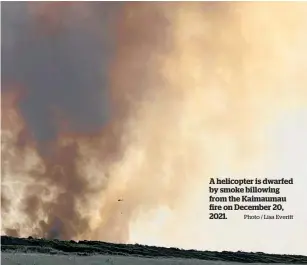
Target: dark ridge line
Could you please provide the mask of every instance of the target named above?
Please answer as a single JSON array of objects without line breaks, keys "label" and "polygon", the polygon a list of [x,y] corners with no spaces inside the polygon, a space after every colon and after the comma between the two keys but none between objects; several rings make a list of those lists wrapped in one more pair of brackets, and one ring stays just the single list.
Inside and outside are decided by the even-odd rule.
[{"label": "dark ridge line", "polygon": [[19,238],[7,236],[1,236],[1,251],[4,252],[39,253],[50,254],[61,254],[65,255],[69,254],[73,254],[85,256],[101,254],[99,255],[110,255],[129,256],[153,258],[171,258],[194,259],[216,261],[236,262],[245,263],[275,263],[298,264],[307,264],[307,256],[299,255],[289,255],[269,254],[261,252],[243,252],[239,251],[235,252],[225,251],[220,252],[212,251],[182,250],[183,249],[150,246],[135,244],[120,244],[95,241],[90,241],[84,240],[76,242],[72,240],[70,241],[66,241],[54,239],[39,239],[30,237],[28,238]]}]

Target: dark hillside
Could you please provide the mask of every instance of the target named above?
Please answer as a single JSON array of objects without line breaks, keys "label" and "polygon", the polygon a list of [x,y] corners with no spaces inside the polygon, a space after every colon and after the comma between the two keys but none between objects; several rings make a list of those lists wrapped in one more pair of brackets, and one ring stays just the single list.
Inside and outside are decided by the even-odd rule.
[{"label": "dark hillside", "polygon": [[183,250],[175,248],[169,248],[127,244],[116,244],[97,241],[81,241],[77,242],[73,241],[49,240],[45,239],[23,238],[18,238],[6,236],[1,236],[1,251],[8,252],[30,252],[54,254],[67,254],[88,255],[103,254],[112,255],[133,256],[157,258],[180,258],[223,261],[249,263],[277,263],[300,264],[307,264],[307,257],[298,255],[282,255],[268,254],[260,252],[254,253],[240,252],[229,252],[227,251],[219,252],[188,250]]}]

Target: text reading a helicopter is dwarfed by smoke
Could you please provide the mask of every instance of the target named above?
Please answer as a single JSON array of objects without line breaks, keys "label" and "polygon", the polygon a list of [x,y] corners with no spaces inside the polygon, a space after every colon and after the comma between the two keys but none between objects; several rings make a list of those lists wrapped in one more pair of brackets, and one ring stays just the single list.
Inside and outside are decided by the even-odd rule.
[{"label": "text reading a helicopter is dwarfed by smoke", "polygon": [[209,219],[228,219],[228,212],[238,212],[243,213],[242,217],[247,220],[252,219],[259,219],[263,220],[267,219],[282,220],[293,219],[293,214],[284,214],[285,208],[287,201],[287,196],[283,196],[281,193],[284,186],[293,185],[293,178],[288,179],[284,178],[277,179],[261,178],[244,178],[240,179],[224,178],[209,178]]}]

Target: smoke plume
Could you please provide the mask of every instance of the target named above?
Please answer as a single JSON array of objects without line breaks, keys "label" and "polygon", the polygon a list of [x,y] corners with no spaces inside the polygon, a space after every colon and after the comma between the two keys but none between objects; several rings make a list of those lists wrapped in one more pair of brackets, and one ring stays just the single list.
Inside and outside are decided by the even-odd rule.
[{"label": "smoke plume", "polygon": [[[235,3],[225,2],[135,3],[6,3],[2,5],[2,175],[2,230],[4,234],[69,239],[91,239],[125,243],[131,242],[187,248],[245,250],[276,252],[303,253],[307,245],[292,243],[303,239],[307,210],[297,208],[298,203],[307,198],[302,187],[307,184],[303,166],[305,150],[304,133],[297,134],[307,128],[306,110],[307,106],[306,76],[307,60],[305,49],[307,42],[307,5],[303,3]],[[223,224],[208,221],[208,181],[210,177],[285,177],[295,177],[296,191],[286,188],[284,192],[293,198],[287,207],[296,213],[295,223],[247,223],[236,213],[229,213],[229,220]],[[281,230],[285,231],[287,244],[276,239]],[[291,145],[284,144],[285,139],[291,139]]]}]

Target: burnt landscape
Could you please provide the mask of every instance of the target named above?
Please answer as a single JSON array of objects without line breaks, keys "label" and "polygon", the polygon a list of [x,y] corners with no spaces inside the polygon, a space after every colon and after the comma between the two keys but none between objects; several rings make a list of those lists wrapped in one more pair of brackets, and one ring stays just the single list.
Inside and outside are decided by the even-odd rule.
[{"label": "burnt landscape", "polygon": [[36,253],[58,255],[75,255],[82,256],[101,255],[124,256],[155,258],[170,258],[191,259],[195,259],[213,261],[236,262],[245,263],[273,263],[296,264],[307,264],[307,256],[295,255],[284,255],[268,254],[260,252],[253,253],[237,251],[237,252],[221,251],[223,252],[209,251],[183,250],[176,248],[169,248],[150,246],[135,244],[116,244],[97,241],[81,241],[77,242],[73,241],[69,241],[42,239],[36,239],[31,237],[27,238],[20,238],[5,236],[1,236],[1,252]]}]

